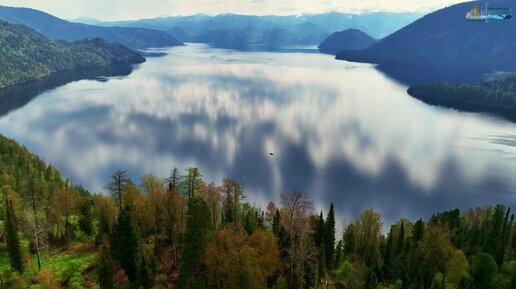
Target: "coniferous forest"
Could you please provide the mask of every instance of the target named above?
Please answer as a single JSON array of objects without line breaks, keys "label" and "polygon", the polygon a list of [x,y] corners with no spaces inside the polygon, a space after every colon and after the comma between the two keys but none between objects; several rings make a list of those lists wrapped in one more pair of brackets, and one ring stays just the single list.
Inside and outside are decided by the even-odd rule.
[{"label": "coniferous forest", "polygon": [[254,206],[237,180],[224,179],[221,184],[206,183],[197,168],[172,169],[169,179],[161,179],[153,175],[142,175],[138,185],[122,170],[115,171],[105,189],[111,194],[94,194],[62,177],[59,171],[11,140],[1,137],[0,142],[0,233],[0,288],[213,288],[220,289],[243,288],[337,288],[378,289],[382,288],[441,289],[516,288],[516,228],[511,210],[502,205],[473,208],[462,212],[457,209],[436,213],[427,220],[400,219],[386,230],[380,214],[373,209],[366,209],[356,221],[345,224],[342,235],[337,233],[341,224],[334,218],[340,204],[330,204],[328,212],[314,212],[311,200],[301,191],[283,193],[278,203],[271,202],[264,208]]},{"label": "coniferous forest", "polygon": [[487,81],[480,84],[463,84],[441,83],[433,83],[414,85],[408,89],[408,93],[412,96],[423,101],[431,104],[454,108],[467,111],[473,111],[494,112],[511,119],[515,119],[516,103],[516,74],[510,74],[499,79]]},{"label": "coniferous forest", "polygon": [[55,72],[83,68],[94,68],[112,65],[129,65],[135,63],[141,63],[146,60],[139,54],[120,44],[107,42],[99,38],[84,39],[72,42],[54,41],[49,40],[31,28],[20,25],[16,25],[0,20],[0,87],[7,86],[36,79]]}]

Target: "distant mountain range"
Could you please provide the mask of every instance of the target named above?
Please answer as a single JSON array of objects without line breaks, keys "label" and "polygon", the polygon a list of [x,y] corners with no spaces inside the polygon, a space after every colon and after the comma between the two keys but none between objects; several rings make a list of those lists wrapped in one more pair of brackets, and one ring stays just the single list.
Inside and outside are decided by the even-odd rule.
[{"label": "distant mountain range", "polygon": [[377,42],[379,40],[374,39],[365,33],[357,29],[348,29],[340,32],[336,32],[332,34],[321,43],[318,48],[321,52],[331,54],[335,54],[340,51],[345,49],[348,50],[357,50],[365,48]]},{"label": "distant mountain range", "polygon": [[115,27],[103,27],[71,22],[58,18],[46,13],[37,10],[26,8],[17,8],[0,6],[0,19],[15,24],[20,24],[28,26],[32,28],[46,37],[52,40],[60,40],[73,41],[87,38],[98,37],[110,42],[120,43],[128,47],[135,49],[142,48],[181,45],[182,43],[169,34],[160,30],[141,28]]},{"label": "distant mountain range", "polygon": [[[499,70],[515,71],[516,67],[516,20],[512,19],[486,22],[482,21],[467,21],[465,17],[467,12],[471,10],[474,4],[483,8],[487,1],[475,1],[454,5],[429,14],[411,24],[384,38],[374,45],[359,51],[342,51],[337,54],[337,59],[353,61],[392,65],[416,65],[422,67],[463,68],[481,69],[486,71]],[[512,0],[489,0],[490,7],[509,8],[516,12],[516,2]]]},{"label": "distant mountain range", "polygon": [[169,33],[183,42],[213,43],[219,46],[240,47],[252,44],[261,44],[273,46],[304,44],[318,45],[333,32],[351,28],[359,29],[376,38],[381,38],[399,29],[421,17],[421,14],[411,13],[389,13],[385,12],[365,14],[346,14],[331,12],[331,13],[296,16],[260,16],[229,14],[223,14],[215,16],[202,15],[165,17],[132,21],[104,22],[86,18],[77,19],[74,21],[103,26],[117,26],[156,29]]},{"label": "distant mountain range", "polygon": [[98,67],[113,65],[125,65],[144,62],[146,60],[141,55],[120,44],[108,43],[99,38],[86,39],[69,43],[52,41],[26,26],[16,25],[0,20],[0,87],[31,80],[59,71]]}]

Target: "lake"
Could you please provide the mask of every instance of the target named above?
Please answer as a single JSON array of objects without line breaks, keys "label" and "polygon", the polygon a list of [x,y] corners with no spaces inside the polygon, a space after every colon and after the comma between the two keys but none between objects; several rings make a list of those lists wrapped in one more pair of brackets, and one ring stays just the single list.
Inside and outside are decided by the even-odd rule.
[{"label": "lake", "polygon": [[65,176],[95,192],[104,192],[112,171],[125,168],[136,181],[145,172],[167,177],[172,168],[198,167],[207,181],[220,183],[224,177],[234,178],[243,184],[249,201],[264,208],[268,200],[279,200],[280,193],[301,189],[311,197],[316,210],[325,209],[334,201],[339,219],[356,218],[365,208],[372,207],[380,211],[387,224],[401,217],[428,217],[434,212],[456,208],[466,209],[470,207],[501,203],[510,206],[516,206],[516,124],[491,115],[468,113],[427,105],[408,96],[406,85],[371,65],[337,61],[332,56],[295,50],[279,52],[227,50],[192,44],[158,51],[167,53],[160,57],[150,57],[129,74],[82,80],[67,78],[55,88],[31,89],[33,95],[27,96],[23,88],[10,91],[9,97],[23,96],[26,101],[2,112],[0,119],[0,133],[14,139],[58,168]]}]

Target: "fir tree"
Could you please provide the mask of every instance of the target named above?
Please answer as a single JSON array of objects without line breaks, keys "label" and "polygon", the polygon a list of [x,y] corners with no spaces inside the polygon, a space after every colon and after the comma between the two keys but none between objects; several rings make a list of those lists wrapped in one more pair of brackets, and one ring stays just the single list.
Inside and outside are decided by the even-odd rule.
[{"label": "fir tree", "polygon": [[15,213],[13,203],[6,198],[6,223],[5,225],[6,243],[8,251],[11,268],[21,273],[23,272],[24,267],[21,250],[20,242],[18,234],[18,222],[17,217]]},{"label": "fir tree", "polygon": [[200,197],[191,197],[188,202],[187,220],[186,221],[187,225],[184,237],[185,242],[182,253],[180,272],[178,279],[179,288],[206,288],[207,274],[204,252],[210,236],[211,230],[211,216],[209,207],[205,200]]},{"label": "fir tree", "polygon": [[328,213],[325,224],[324,245],[325,252],[326,264],[330,268],[333,264],[334,257],[335,241],[335,224],[334,207],[332,202]]},{"label": "fir tree", "polygon": [[115,244],[116,248],[115,251],[117,258],[131,283],[135,283],[138,277],[137,260],[138,253],[139,235],[137,227],[135,223],[133,215],[129,208],[127,207],[123,209],[118,218],[118,223],[115,230]]},{"label": "fir tree", "polygon": [[317,224],[314,237],[314,241],[315,245],[319,248],[324,247],[324,246],[325,224],[323,214],[323,212],[321,211],[317,221]]}]

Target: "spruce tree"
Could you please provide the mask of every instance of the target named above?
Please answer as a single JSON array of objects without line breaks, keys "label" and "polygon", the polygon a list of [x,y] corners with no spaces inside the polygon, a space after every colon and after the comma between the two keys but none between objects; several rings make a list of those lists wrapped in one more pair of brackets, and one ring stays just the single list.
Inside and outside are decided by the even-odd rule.
[{"label": "spruce tree", "polygon": [[138,273],[137,260],[138,253],[139,235],[137,227],[135,223],[133,215],[129,208],[125,207],[121,212],[118,218],[118,222],[115,231],[115,250],[116,256],[127,276],[130,282],[134,284],[138,278]]},{"label": "spruce tree", "polygon": [[324,244],[326,264],[330,269],[332,267],[334,258],[335,240],[335,224],[334,207],[332,202],[327,216],[325,224]]},{"label": "spruce tree", "polygon": [[205,262],[204,252],[211,233],[211,216],[209,207],[205,200],[200,197],[193,197],[188,200],[187,219],[186,221],[187,225],[184,237],[185,242],[182,253],[180,272],[178,279],[179,288],[206,288],[207,274],[207,270]]},{"label": "spruce tree", "polygon": [[402,253],[402,252],[404,249],[405,233],[404,222],[401,222],[400,228],[398,233],[398,237],[396,246],[396,250],[398,254]]},{"label": "spruce tree", "polygon": [[24,267],[21,250],[20,242],[18,234],[18,222],[17,217],[15,213],[13,203],[6,198],[6,223],[5,225],[6,243],[8,251],[11,268],[21,273],[23,272]]},{"label": "spruce tree", "polygon": [[319,216],[317,222],[315,233],[314,240],[315,245],[319,248],[324,247],[324,246],[325,224],[323,214],[323,212],[321,211]]},{"label": "spruce tree", "polygon": [[111,261],[109,257],[109,254],[105,246],[104,246],[101,252],[100,258],[98,262],[97,277],[97,282],[99,286],[100,289],[112,289],[113,287],[113,269]]}]

